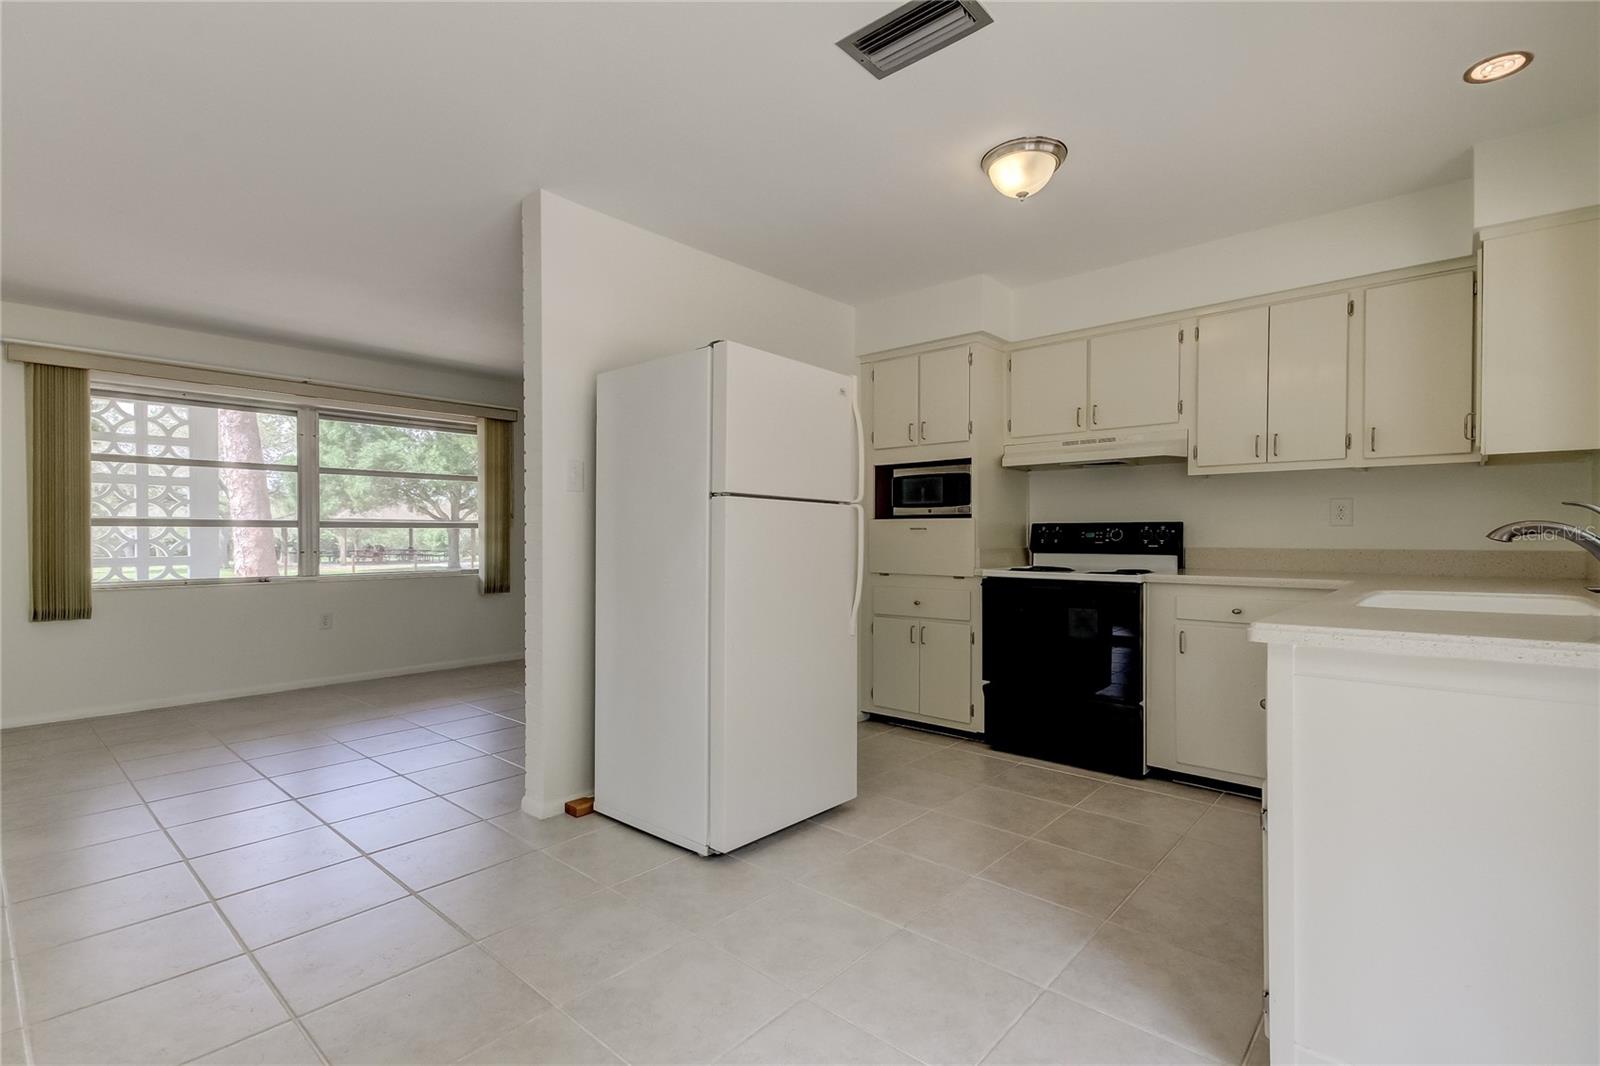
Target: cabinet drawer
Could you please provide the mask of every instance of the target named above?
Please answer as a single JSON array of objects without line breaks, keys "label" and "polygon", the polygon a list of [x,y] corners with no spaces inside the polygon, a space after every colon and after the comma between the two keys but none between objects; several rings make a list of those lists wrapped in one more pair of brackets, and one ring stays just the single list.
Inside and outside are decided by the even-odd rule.
[{"label": "cabinet drawer", "polygon": [[974,572],[976,557],[973,520],[964,518],[919,520],[896,519],[874,520],[869,531],[869,569],[879,573],[966,576]]},{"label": "cabinet drawer", "polygon": [[1189,593],[1179,595],[1176,600],[1176,617],[1181,620],[1248,623],[1284,610],[1311,597],[1302,595],[1296,595],[1279,598],[1263,598],[1258,595],[1245,596],[1211,593],[1207,594]]},{"label": "cabinet drawer", "polygon": [[932,618],[967,621],[971,614],[971,594],[963,590],[942,589],[878,588],[874,594],[873,606],[874,614]]}]

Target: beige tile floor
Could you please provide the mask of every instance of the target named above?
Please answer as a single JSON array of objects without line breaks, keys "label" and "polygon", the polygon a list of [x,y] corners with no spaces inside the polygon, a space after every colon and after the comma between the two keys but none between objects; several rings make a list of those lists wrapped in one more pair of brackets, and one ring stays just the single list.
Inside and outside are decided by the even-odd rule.
[{"label": "beige tile floor", "polygon": [[1165,782],[1123,782],[998,756],[978,743],[871,722],[861,726],[859,799],[732,855],[704,860],[598,816],[537,821],[522,814],[522,668],[506,664],[8,731],[0,735],[0,865],[4,879],[1,1055],[6,1063],[448,1063],[730,1062],[745,1063],[1001,1063],[1266,1061],[1258,1028],[1261,978],[1260,862],[1254,802]]}]

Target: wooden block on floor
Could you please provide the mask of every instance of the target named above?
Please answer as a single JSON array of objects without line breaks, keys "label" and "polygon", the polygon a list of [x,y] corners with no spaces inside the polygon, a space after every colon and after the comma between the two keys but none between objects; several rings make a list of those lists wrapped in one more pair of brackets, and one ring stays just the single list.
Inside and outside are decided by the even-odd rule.
[{"label": "wooden block on floor", "polygon": [[566,802],[564,810],[566,814],[573,817],[582,817],[593,813],[594,801],[592,797],[583,797]]}]

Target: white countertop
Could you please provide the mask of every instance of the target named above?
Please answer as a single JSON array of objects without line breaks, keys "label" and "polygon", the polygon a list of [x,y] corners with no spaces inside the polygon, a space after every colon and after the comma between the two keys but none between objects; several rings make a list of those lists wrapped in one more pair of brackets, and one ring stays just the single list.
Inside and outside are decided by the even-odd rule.
[{"label": "white countertop", "polygon": [[1486,612],[1419,610],[1359,605],[1359,601],[1371,593],[1388,590],[1561,595],[1600,600],[1578,580],[1549,581],[1506,579],[1346,575],[1330,594],[1271,615],[1251,625],[1249,633],[1253,641],[1393,654],[1600,668],[1600,616],[1564,616]]}]

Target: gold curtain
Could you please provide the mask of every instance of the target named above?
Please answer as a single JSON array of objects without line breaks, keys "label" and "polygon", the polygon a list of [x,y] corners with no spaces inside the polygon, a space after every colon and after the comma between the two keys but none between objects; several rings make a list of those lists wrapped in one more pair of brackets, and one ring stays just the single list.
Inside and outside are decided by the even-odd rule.
[{"label": "gold curtain", "polygon": [[482,517],[482,540],[480,566],[480,589],[483,594],[505,593],[510,591],[513,495],[513,447],[517,426],[516,422],[484,418],[479,423],[480,458],[480,502]]},{"label": "gold curtain", "polygon": [[31,617],[34,622],[88,619],[91,615],[90,428],[89,374],[86,369],[27,363],[26,369]]}]

